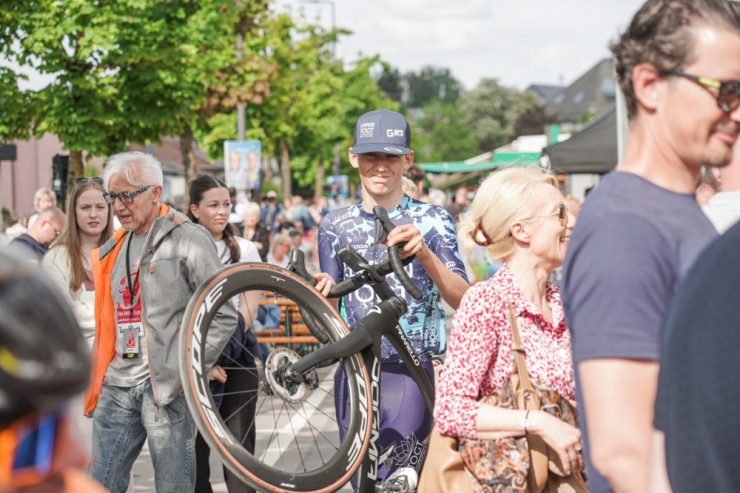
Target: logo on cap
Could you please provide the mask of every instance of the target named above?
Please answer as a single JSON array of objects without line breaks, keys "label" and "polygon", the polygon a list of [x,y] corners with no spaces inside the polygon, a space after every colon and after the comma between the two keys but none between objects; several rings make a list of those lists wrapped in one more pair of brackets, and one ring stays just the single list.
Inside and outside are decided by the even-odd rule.
[{"label": "logo on cap", "polygon": [[403,130],[393,129],[387,129],[387,137],[391,138],[394,137],[402,137],[404,136],[404,132]]},{"label": "logo on cap", "polygon": [[360,125],[360,133],[359,138],[373,138],[375,123],[373,122],[367,122]]}]

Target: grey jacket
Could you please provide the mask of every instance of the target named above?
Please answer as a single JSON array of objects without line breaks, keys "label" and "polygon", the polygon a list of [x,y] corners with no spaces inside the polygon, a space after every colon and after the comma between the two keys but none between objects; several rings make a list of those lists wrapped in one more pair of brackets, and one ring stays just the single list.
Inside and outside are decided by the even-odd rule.
[{"label": "grey jacket", "polygon": [[[215,244],[205,228],[190,221],[185,215],[170,208],[154,221],[146,240],[139,270],[142,298],[144,334],[149,358],[150,379],[156,405],[162,407],[173,401],[182,388],[179,370],[178,346],[181,326],[187,304],[197,288],[222,267]],[[233,334],[237,324],[237,312],[230,301],[222,305],[215,316],[208,333],[205,360],[207,367],[212,366]],[[127,239],[129,232],[122,235],[117,234],[100,248],[100,261],[104,262],[107,256],[121,250],[115,247]],[[109,275],[102,281],[110,284],[111,280]]]}]

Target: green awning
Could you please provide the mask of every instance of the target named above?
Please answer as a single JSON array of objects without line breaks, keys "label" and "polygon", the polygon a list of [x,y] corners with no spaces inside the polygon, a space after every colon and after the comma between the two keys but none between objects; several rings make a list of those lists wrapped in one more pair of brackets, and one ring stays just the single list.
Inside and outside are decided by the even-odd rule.
[{"label": "green awning", "polygon": [[532,152],[509,152],[503,151],[494,153],[493,161],[475,163],[455,162],[432,163],[418,164],[425,171],[431,173],[447,174],[456,173],[467,173],[486,170],[492,170],[501,167],[511,166],[540,165],[540,153]]}]

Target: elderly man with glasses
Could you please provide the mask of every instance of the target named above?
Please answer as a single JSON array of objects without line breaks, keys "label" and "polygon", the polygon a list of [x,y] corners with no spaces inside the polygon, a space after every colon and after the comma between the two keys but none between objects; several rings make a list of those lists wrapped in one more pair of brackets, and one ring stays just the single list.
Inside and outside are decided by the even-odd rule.
[{"label": "elderly man with glasses", "polygon": [[[131,468],[147,439],[155,474],[156,492],[192,492],[195,484],[194,424],[181,389],[177,348],[180,322],[187,304],[195,289],[222,266],[208,230],[189,221],[186,216],[160,203],[163,178],[160,164],[152,155],[136,152],[113,155],[107,162],[104,175],[105,199],[112,207],[122,226],[108,242],[92,252],[93,270],[96,289],[96,339],[92,380],[86,396],[85,413],[94,418],[92,457],[89,474],[111,491],[122,493],[127,490]],[[226,302],[219,310],[209,334],[206,360],[213,364],[236,328],[237,318],[233,304]]]},{"label": "elderly man with glasses", "polygon": [[51,207],[40,212],[37,219],[29,229],[11,241],[9,246],[36,263],[40,260],[64,228],[66,223],[66,214],[57,207]]}]

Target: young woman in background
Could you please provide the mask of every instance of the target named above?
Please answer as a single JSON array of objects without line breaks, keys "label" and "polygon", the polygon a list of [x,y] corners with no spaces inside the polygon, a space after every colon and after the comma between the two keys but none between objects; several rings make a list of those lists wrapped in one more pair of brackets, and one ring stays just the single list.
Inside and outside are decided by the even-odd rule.
[{"label": "young woman in background", "polygon": [[[256,399],[252,399],[259,384],[255,359],[260,354],[255,336],[249,327],[256,316],[260,292],[237,295],[233,300],[239,313],[239,320],[234,335],[211,372],[211,390],[221,415],[225,418],[230,417],[226,424],[235,436],[241,439],[248,435],[244,445],[250,452],[254,451],[255,428],[252,424],[254,420]],[[242,262],[262,262],[256,246],[250,241],[235,235],[235,231],[228,221],[231,211],[229,191],[225,183],[216,177],[202,176],[191,182],[189,189],[189,204],[188,216],[192,221],[205,227],[212,236],[224,265]],[[196,439],[196,491],[211,493],[209,460],[210,450],[199,433]],[[229,493],[252,491],[224,466],[224,476]]]}]

